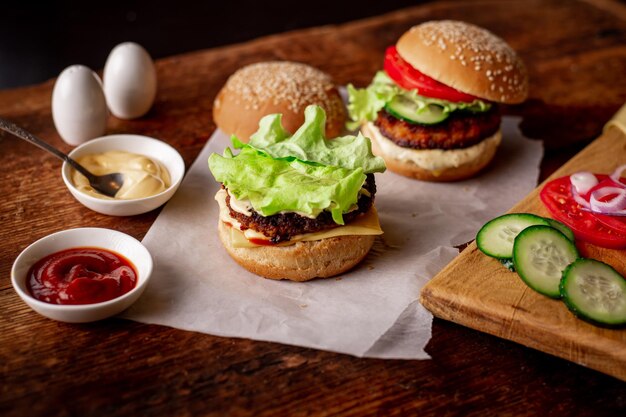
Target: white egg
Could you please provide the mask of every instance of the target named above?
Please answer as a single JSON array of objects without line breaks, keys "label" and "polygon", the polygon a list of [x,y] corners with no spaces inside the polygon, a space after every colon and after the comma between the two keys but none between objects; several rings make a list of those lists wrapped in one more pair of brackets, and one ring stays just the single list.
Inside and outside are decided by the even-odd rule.
[{"label": "white egg", "polygon": [[101,81],[97,74],[87,67],[80,65],[74,65],[67,68],[60,74],[55,83],[52,95],[52,113],[55,126],[62,139],[69,144],[75,146],[94,138],[102,136],[105,132],[108,113]]},{"label": "white egg", "polygon": [[103,79],[106,100],[110,110],[117,117],[123,119],[131,119],[140,117],[147,113],[153,104],[156,95],[157,83],[155,66],[150,56],[142,46],[132,42],[127,42],[118,45],[112,50],[108,57],[104,68]]}]

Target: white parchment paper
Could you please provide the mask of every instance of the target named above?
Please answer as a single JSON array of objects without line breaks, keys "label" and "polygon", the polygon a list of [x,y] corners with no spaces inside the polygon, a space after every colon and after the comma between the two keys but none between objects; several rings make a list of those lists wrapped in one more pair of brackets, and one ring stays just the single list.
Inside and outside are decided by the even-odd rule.
[{"label": "white parchment paper", "polygon": [[244,270],[229,257],[219,240],[217,232],[218,206],[213,197],[219,188],[208,168],[207,159],[212,152],[220,153],[231,143],[220,130],[214,134],[190,169],[180,188],[163,210],[143,240],[156,262],[154,274],[144,296],[123,316],[130,319],[221,336],[247,338],[315,348],[368,357],[418,359],[428,358],[424,348],[430,338],[432,317],[417,301],[421,287],[459,253],[453,246],[470,241],[483,223],[507,210],[536,186],[543,144],[523,138],[517,128],[519,120],[505,116],[503,123],[503,143],[491,167],[476,178],[456,183],[428,183],[408,179],[390,172],[376,175],[377,188],[376,203],[384,233],[362,264],[352,271],[339,277],[302,283],[266,280]]}]

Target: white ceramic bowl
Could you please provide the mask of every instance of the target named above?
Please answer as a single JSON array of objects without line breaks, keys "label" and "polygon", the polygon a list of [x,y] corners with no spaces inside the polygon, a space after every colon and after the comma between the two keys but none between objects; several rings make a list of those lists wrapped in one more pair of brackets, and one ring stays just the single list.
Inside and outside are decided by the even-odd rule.
[{"label": "white ceramic bowl", "polygon": [[62,166],[62,177],[71,194],[81,203],[92,210],[103,214],[115,216],[130,216],[148,212],[162,205],[170,199],[176,191],[183,179],[185,168],[183,159],[175,149],[166,143],[156,139],[144,136],[128,134],[119,134],[101,137],[91,140],[79,146],[68,154],[74,159],[84,155],[104,152],[114,150],[119,150],[144,155],[162,163],[169,172],[171,181],[170,187],[164,191],[156,195],[144,198],[128,200],[108,200],[96,198],[79,191],[74,185],[71,179],[73,168],[65,161]]},{"label": "white ceramic bowl", "polygon": [[[11,273],[11,279],[14,289],[26,304],[41,315],[55,320],[72,323],[82,323],[100,320],[118,314],[134,303],[144,291],[150,279],[153,267],[153,260],[148,250],[135,238],[117,231],[100,228],[75,228],[55,233],[40,239],[24,249],[14,262]],[[97,247],[110,250],[120,254],[127,258],[134,266],[138,275],[136,286],[129,292],[111,300],[98,303],[79,305],[67,305],[53,304],[37,300],[29,292],[26,283],[28,271],[33,264],[42,258],[53,253],[75,247]]]}]

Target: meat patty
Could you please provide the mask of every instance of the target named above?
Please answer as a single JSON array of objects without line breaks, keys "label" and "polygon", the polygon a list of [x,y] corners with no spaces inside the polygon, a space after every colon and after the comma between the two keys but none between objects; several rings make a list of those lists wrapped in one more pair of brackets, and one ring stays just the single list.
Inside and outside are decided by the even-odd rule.
[{"label": "meat patty", "polygon": [[410,123],[395,117],[384,110],[380,111],[374,123],[383,135],[401,147],[417,149],[442,149],[446,150],[464,148],[474,145],[497,132],[500,127],[501,119],[500,112],[495,104],[489,111],[483,113],[457,112],[451,114],[449,118],[440,123],[432,125],[426,125]]},{"label": "meat patty", "polygon": [[[230,216],[240,222],[242,230],[251,229],[261,233],[270,238],[271,243],[278,243],[290,240],[292,236],[307,233],[312,233],[327,229],[333,228],[338,226],[333,220],[330,211],[323,211],[314,219],[302,216],[295,213],[276,214],[269,216],[263,216],[252,209],[252,215],[248,216],[233,210],[230,205],[230,195],[227,195],[226,202],[230,212]],[[372,205],[376,191],[376,186],[373,174],[368,174],[365,182],[363,188],[367,190],[369,194],[360,194],[357,203],[358,209],[343,214],[343,219],[346,224],[355,219],[359,214],[367,212]]]}]

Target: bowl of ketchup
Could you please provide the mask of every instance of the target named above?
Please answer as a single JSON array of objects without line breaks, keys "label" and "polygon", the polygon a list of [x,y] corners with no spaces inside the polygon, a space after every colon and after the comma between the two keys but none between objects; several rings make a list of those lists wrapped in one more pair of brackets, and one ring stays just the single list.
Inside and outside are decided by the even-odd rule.
[{"label": "bowl of ketchup", "polygon": [[15,260],[11,273],[13,287],[22,300],[34,310],[46,317],[63,322],[78,323],[92,322],[116,315],[131,306],[143,292],[150,278],[153,267],[153,260],[147,249],[136,239],[118,231],[100,228],[76,228],[52,234],[41,239],[28,246]]}]

